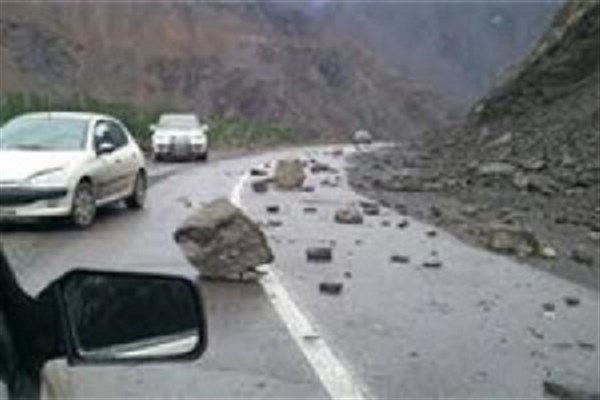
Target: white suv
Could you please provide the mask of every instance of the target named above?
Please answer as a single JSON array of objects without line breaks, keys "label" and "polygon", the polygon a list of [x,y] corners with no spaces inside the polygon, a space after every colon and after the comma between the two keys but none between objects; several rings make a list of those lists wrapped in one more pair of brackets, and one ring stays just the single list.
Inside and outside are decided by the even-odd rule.
[{"label": "white suv", "polygon": [[93,223],[97,207],[124,199],[130,209],[140,209],[144,205],[147,183],[144,155],[123,124],[110,116],[88,113],[49,112],[25,114],[10,121],[0,128],[0,219],[17,219],[39,217],[58,217],[69,216],[77,227],[85,228]]},{"label": "white suv", "polygon": [[208,157],[208,140],[207,136],[208,126],[204,124],[200,124],[197,118],[194,114],[162,114],[157,124],[150,127],[153,133],[152,138],[152,143],[153,157],[155,161],[161,161],[168,158],[182,158],[206,161]]}]

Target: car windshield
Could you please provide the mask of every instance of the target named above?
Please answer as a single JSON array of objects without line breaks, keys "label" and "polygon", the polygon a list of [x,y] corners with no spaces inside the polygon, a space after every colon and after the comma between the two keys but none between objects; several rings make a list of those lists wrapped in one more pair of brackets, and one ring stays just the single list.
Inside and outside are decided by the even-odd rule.
[{"label": "car windshield", "polygon": [[89,121],[81,119],[57,118],[19,118],[8,123],[0,129],[0,150],[54,151],[75,151],[84,149],[85,145],[86,133]]},{"label": "car windshield", "polygon": [[172,128],[181,129],[192,129],[197,127],[198,125],[197,119],[193,116],[162,116],[159,121],[158,126],[159,128],[168,129],[174,129]]}]

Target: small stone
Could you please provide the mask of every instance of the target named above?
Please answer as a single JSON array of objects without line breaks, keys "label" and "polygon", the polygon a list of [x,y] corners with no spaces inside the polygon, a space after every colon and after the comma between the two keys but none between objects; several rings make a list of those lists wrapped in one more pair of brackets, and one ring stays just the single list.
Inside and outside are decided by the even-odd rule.
[{"label": "small stone", "polygon": [[556,306],[552,303],[545,303],[541,305],[544,312],[555,312],[556,308]]},{"label": "small stone", "polygon": [[353,275],[352,274],[350,271],[347,271],[344,273],[344,277],[347,279],[351,279]]},{"label": "small stone", "polygon": [[410,222],[406,219],[403,219],[397,223],[397,227],[401,229],[408,227],[409,223]]},{"label": "small stone", "polygon": [[562,400],[600,400],[600,393],[593,393],[557,382],[546,380],[542,382],[543,384],[544,393]]},{"label": "small stone", "polygon": [[414,351],[413,351],[409,353],[409,357],[412,358],[419,358],[419,356],[420,356],[418,352]]},{"label": "small stone", "polygon": [[265,382],[258,382],[256,386],[258,387],[256,388],[262,389],[266,387],[267,386]]},{"label": "small stone", "polygon": [[307,261],[312,262],[331,262],[333,258],[332,249],[325,247],[313,247],[315,248],[310,248],[306,250]]},{"label": "small stone", "polygon": [[578,347],[583,350],[590,351],[595,351],[596,347],[593,343],[590,343],[579,341],[578,340],[577,345]]},{"label": "small stone", "polygon": [[549,259],[555,259],[557,256],[557,250],[550,246],[543,246],[540,251],[540,255],[544,258]]},{"label": "small stone", "polygon": [[528,330],[531,335],[537,339],[544,339],[544,334],[541,332],[532,327],[528,327]]},{"label": "small stone", "polygon": [[600,232],[594,231],[592,231],[588,233],[588,237],[591,241],[596,242],[600,242]]},{"label": "small stone", "polygon": [[311,193],[315,192],[315,187],[313,186],[303,186],[301,189],[301,191],[307,193]]},{"label": "small stone", "polygon": [[390,261],[393,263],[397,263],[406,264],[410,262],[410,258],[408,256],[398,255],[393,255],[392,257],[391,255]]},{"label": "small stone", "polygon": [[334,222],[341,224],[353,224],[355,225],[363,223],[363,217],[359,209],[352,206],[341,208],[337,210],[334,216]]},{"label": "small stone", "polygon": [[463,215],[471,217],[473,217],[477,215],[479,211],[479,209],[477,206],[473,205],[465,205],[462,211]]},{"label": "small stone", "polygon": [[318,211],[316,207],[305,207],[303,210],[305,214],[314,214]]},{"label": "small stone", "polygon": [[250,175],[256,177],[258,177],[267,176],[268,172],[266,170],[257,168],[252,168],[250,171]]},{"label": "small stone", "polygon": [[358,246],[362,245],[364,243],[363,240],[359,239],[356,239],[355,241],[355,245]]},{"label": "small stone", "polygon": [[438,218],[442,217],[443,214],[441,209],[439,207],[435,206],[431,206],[430,209],[430,213],[433,218]]},{"label": "small stone", "polygon": [[572,250],[571,254],[571,258],[576,262],[583,265],[590,266],[594,263],[594,257],[588,252],[586,248],[582,246],[579,246]]},{"label": "small stone", "polygon": [[439,260],[439,259],[431,258],[433,259],[425,260],[422,265],[422,266],[426,268],[430,268],[435,269],[441,268],[443,265],[442,261]]},{"label": "small stone", "polygon": [[321,282],[319,285],[319,291],[324,294],[333,295],[338,295],[342,292],[343,288],[343,284],[338,282]]},{"label": "small stone", "polygon": [[570,307],[575,307],[579,306],[581,302],[579,298],[574,296],[565,296],[564,299],[565,304]]},{"label": "small stone", "polygon": [[360,205],[362,209],[364,214],[370,216],[376,216],[380,214],[380,208],[378,204],[369,202],[361,202]]},{"label": "small stone", "polygon": [[274,220],[270,220],[268,221],[267,222],[267,226],[273,228],[281,227],[283,224],[283,222],[282,221]]},{"label": "small stone", "polygon": [[254,192],[257,193],[266,193],[268,190],[269,184],[269,180],[265,179],[261,179],[263,180],[259,180],[252,182],[251,186]]},{"label": "small stone", "polygon": [[391,222],[387,220],[385,220],[381,222],[381,226],[383,227],[387,227],[391,226]]},{"label": "small stone", "polygon": [[266,209],[267,213],[271,214],[275,214],[279,213],[280,209],[281,208],[277,205],[269,205],[271,206],[267,206]]},{"label": "small stone", "polygon": [[433,230],[430,230],[426,232],[426,235],[429,237],[436,237],[437,235],[437,231]]}]

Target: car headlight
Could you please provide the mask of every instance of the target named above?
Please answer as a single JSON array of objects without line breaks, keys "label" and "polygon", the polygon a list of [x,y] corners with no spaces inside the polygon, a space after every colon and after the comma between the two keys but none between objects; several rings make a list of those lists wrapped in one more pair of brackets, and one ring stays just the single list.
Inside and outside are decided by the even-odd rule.
[{"label": "car headlight", "polygon": [[66,172],[63,168],[54,168],[39,172],[31,176],[27,179],[27,183],[32,186],[65,186],[68,179]]},{"label": "car headlight", "polygon": [[169,144],[171,141],[172,140],[170,136],[162,135],[160,136],[156,135],[158,136],[154,136],[153,141],[154,139],[154,143],[159,144]]},{"label": "car headlight", "polygon": [[199,135],[195,136],[192,136],[190,140],[192,144],[202,145],[206,143],[206,137],[203,135]]}]

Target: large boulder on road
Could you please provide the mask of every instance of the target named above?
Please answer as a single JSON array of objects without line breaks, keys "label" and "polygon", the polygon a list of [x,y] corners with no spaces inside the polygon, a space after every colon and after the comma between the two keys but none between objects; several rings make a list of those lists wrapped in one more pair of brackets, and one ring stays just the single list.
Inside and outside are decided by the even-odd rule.
[{"label": "large boulder on road", "polygon": [[501,224],[491,224],[488,228],[488,240],[487,245],[489,249],[497,252],[525,257],[530,256],[539,255],[543,247],[533,232],[525,227],[513,225]]},{"label": "large boulder on road", "polygon": [[243,279],[249,276],[255,277],[255,267],[272,262],[274,258],[265,236],[256,223],[246,216],[240,209],[236,207],[227,199],[218,199],[193,212],[177,229],[174,234],[174,239],[185,255],[187,259],[200,273],[202,277],[218,279],[229,279],[236,278]]},{"label": "large boulder on road", "polygon": [[306,176],[303,163],[299,160],[279,160],[276,165],[273,179],[277,189],[284,190],[289,190],[300,189],[304,183]]}]

